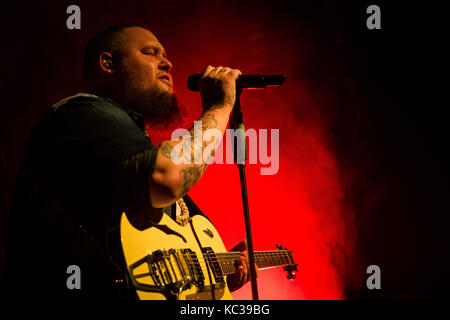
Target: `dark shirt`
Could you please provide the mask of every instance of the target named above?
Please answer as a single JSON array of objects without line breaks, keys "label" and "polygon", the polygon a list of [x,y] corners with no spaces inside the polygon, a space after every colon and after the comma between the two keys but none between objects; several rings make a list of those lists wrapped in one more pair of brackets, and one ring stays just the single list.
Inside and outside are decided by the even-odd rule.
[{"label": "dark shirt", "polygon": [[[37,125],[28,143],[22,168],[19,174],[13,200],[7,262],[3,286],[13,294],[21,288],[30,287],[50,295],[96,295],[111,291],[111,278],[123,276],[123,260],[116,255],[110,255],[108,236],[119,242],[118,225],[122,212],[132,208],[151,209],[149,194],[149,178],[154,168],[157,150],[146,133],[141,115],[125,109],[109,99],[85,95],[77,95],[52,107]],[[83,274],[82,290],[68,290],[66,284],[68,265],[79,265]],[[185,198],[192,214],[202,214],[189,197]],[[170,213],[170,208],[166,208],[166,212]]]}]

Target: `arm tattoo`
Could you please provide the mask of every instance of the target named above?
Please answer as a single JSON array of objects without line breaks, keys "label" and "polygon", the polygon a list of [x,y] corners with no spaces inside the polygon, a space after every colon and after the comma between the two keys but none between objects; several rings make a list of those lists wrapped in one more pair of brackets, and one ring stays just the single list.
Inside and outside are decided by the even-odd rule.
[{"label": "arm tattoo", "polygon": [[236,96],[235,98],[236,92],[233,90],[229,89],[230,92],[229,93],[226,100],[227,104],[234,107],[235,102],[236,100]]},{"label": "arm tattoo", "polygon": [[183,182],[183,186],[182,193],[183,195],[187,193],[190,189],[200,178],[204,172],[206,168],[207,164],[203,164],[201,165],[194,165],[187,167],[180,171],[180,176]]},{"label": "arm tattoo", "polygon": [[218,124],[218,122],[214,115],[214,114],[209,113],[205,113],[200,119],[202,122],[202,130],[208,130],[206,129],[216,128]]},{"label": "arm tattoo", "polygon": [[[218,145],[218,141],[213,140],[208,142],[203,141],[203,142],[200,148],[195,148],[194,141],[194,131],[195,127],[193,127],[188,131],[191,136],[191,150],[193,150],[190,155],[191,165],[185,168],[180,171],[180,176],[183,182],[183,188],[182,193],[186,194],[190,189],[201,177],[206,169],[210,159],[208,159],[208,163],[198,164],[194,164],[195,153],[202,155],[204,150],[209,144],[213,143]],[[203,136],[203,132],[209,129],[217,128],[218,122],[214,114],[206,112],[200,119],[202,132],[201,133]]]},{"label": "arm tattoo", "polygon": [[[201,123],[201,129],[199,125],[191,127],[191,129],[185,135],[191,136],[190,137],[191,144],[190,153],[182,154],[181,157],[185,160],[182,162],[192,164],[196,158],[195,154],[199,160],[203,154],[203,150],[213,142],[216,148],[220,142],[220,140],[211,139],[210,141],[205,141],[204,142],[202,138],[202,144],[196,145],[194,137],[194,131],[198,131],[197,133],[202,137],[205,130],[217,128],[218,121],[213,114],[209,113],[205,113],[199,120]],[[173,160],[172,156],[179,157],[181,155],[178,153],[174,156],[173,151],[174,147],[168,142],[162,142],[159,148],[160,153],[166,158]],[[184,141],[183,137],[178,137],[179,141],[182,142]],[[213,153],[214,155],[215,149]]]},{"label": "arm tattoo", "polygon": [[[204,113],[200,119],[202,128],[203,131],[206,130],[214,128],[216,128],[218,124],[218,122],[213,113]],[[194,130],[194,127],[192,127],[189,131],[193,139]]]},{"label": "arm tattoo", "polygon": [[163,142],[160,147],[160,151],[163,156],[169,159],[171,159],[171,155],[173,148],[169,143],[165,142]]},{"label": "arm tattoo", "polygon": [[[215,144],[215,148],[217,147],[220,141],[217,141],[213,139],[209,141],[202,140],[202,145],[196,145],[195,143],[194,136],[195,126],[188,131],[191,136],[191,150],[192,150],[190,155],[184,155],[185,159],[191,161],[188,163],[194,163],[196,158],[200,159],[202,157],[204,149],[213,142]],[[204,131],[217,128],[218,122],[214,115],[210,113],[206,112],[199,120],[201,123],[201,128],[202,132],[198,132],[203,136]],[[215,149],[213,153],[215,153]]]},{"label": "arm tattoo", "polygon": [[[212,144],[216,147],[219,145],[221,139],[214,137],[208,141],[201,141],[204,143],[195,143],[194,134],[195,131],[202,136],[206,130],[213,129],[217,129],[218,121],[213,113],[205,112],[199,120],[202,125],[196,124],[184,135],[189,136],[191,139],[185,141],[190,141],[191,145],[190,152],[184,153],[184,145],[180,150],[175,146],[177,148],[175,153],[183,158],[183,162],[187,165],[179,171],[182,187],[182,194],[186,194],[190,189],[201,177],[215,152],[215,149],[211,151],[212,155],[203,156],[203,152],[205,148]],[[159,152],[166,158],[172,160],[174,147],[170,142],[162,142],[159,148]],[[194,159],[202,159],[202,163],[195,163]],[[184,140],[182,136],[178,138],[182,144]],[[178,152],[183,152],[182,156]]]},{"label": "arm tattoo", "polygon": [[204,104],[204,110],[213,111],[211,110],[221,109],[227,104],[230,106],[234,106],[236,95],[236,91],[230,88],[229,88],[225,90],[228,90],[227,95],[225,95],[225,92],[220,90],[221,91],[215,91],[211,99],[205,99]]}]

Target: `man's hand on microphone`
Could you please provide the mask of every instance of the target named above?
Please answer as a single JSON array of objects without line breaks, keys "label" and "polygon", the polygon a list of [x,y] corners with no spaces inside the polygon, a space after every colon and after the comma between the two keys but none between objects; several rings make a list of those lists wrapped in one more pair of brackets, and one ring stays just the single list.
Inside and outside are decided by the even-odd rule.
[{"label": "man's hand on microphone", "polygon": [[218,109],[225,107],[231,111],[234,105],[236,97],[236,79],[242,74],[240,70],[222,66],[214,67],[209,65],[204,70],[201,76],[200,85],[200,92],[202,100],[203,111]]},{"label": "man's hand on microphone", "polygon": [[[203,113],[198,120],[201,124],[198,128],[202,130],[199,135],[203,136],[207,130],[213,129],[216,135],[200,144],[195,143],[197,131],[195,125],[184,135],[176,139],[164,141],[160,144],[155,164],[155,168],[151,177],[151,203],[153,207],[161,208],[169,205],[186,194],[203,175],[222,138],[228,124],[229,118],[234,106],[236,95],[236,80],[241,73],[238,69],[207,66],[203,72],[199,83],[203,109]],[[173,149],[184,141],[191,141],[191,148],[182,147],[182,153],[175,153],[183,161],[173,161]],[[242,267],[236,281],[238,282],[245,278],[243,272]],[[220,138],[216,133],[220,132]],[[190,139],[185,140],[185,136]]]}]

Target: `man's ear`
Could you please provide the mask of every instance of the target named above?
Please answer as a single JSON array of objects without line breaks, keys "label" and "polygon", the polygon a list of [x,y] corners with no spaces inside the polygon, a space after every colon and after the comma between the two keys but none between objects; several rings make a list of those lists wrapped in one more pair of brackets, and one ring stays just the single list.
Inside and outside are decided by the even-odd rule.
[{"label": "man's ear", "polygon": [[112,57],[111,53],[107,52],[102,52],[99,57],[99,61],[100,69],[105,72],[109,74],[112,74],[114,71],[114,66],[112,61]]}]

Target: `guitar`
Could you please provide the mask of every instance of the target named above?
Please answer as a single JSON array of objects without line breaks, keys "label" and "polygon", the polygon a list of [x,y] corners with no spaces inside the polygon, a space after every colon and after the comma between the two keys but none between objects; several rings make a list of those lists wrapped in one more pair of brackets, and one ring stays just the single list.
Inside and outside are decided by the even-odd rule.
[{"label": "guitar", "polygon": [[[225,247],[217,231],[207,218],[196,214],[187,225],[181,226],[164,213],[160,221],[149,228],[141,231],[131,225],[125,214],[121,214],[120,231],[122,248],[129,275],[140,300],[169,300],[173,299],[188,300],[229,300],[233,299],[226,285],[226,276],[235,273],[235,263],[241,252],[227,252]],[[255,261],[259,269],[277,266],[283,266],[288,273],[288,278],[295,278],[296,265],[292,257],[292,252],[278,245],[279,250],[271,251],[255,251]]]}]

